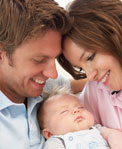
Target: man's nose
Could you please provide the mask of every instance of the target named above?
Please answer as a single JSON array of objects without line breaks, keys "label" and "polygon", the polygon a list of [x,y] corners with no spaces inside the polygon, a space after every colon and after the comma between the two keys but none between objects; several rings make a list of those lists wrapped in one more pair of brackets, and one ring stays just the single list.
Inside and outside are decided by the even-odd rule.
[{"label": "man's nose", "polygon": [[56,79],[58,77],[58,73],[57,72],[55,60],[51,60],[53,61],[49,61],[51,62],[48,64],[43,72],[43,75],[47,77],[48,78]]}]

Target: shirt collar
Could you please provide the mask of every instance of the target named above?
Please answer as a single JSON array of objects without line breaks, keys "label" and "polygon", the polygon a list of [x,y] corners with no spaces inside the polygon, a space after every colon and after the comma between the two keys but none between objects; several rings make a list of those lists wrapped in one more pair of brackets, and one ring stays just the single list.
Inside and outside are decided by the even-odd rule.
[{"label": "shirt collar", "polygon": [[103,84],[105,83],[100,82],[96,82],[98,85],[98,89],[109,91],[110,93],[114,90],[112,90],[108,87],[105,85]]},{"label": "shirt collar", "polygon": [[35,106],[43,100],[44,99],[40,96],[39,96],[35,98],[30,97],[30,99],[29,97],[27,102],[28,108],[28,112],[31,113]]},{"label": "shirt collar", "polygon": [[[116,93],[114,94],[111,93],[115,92],[112,90],[101,82],[97,82],[98,86],[98,89],[102,90],[106,91],[105,90],[109,92],[112,96],[117,96],[121,94],[122,93],[120,89],[120,92],[119,90],[117,95]],[[117,92],[116,90],[115,93],[116,92]]]},{"label": "shirt collar", "polygon": [[10,106],[14,105],[14,104],[11,100],[10,101],[6,95],[5,97],[5,94],[0,91],[0,110],[1,110]]},{"label": "shirt collar", "polygon": [[[22,104],[18,104],[13,102],[1,91],[0,92],[0,110],[2,110],[10,106],[15,105],[22,105],[23,103]],[[35,98],[30,98],[26,99],[28,100],[27,104],[28,102],[29,111],[33,111],[32,110],[36,104],[41,102],[43,99],[43,98],[39,96]]]}]

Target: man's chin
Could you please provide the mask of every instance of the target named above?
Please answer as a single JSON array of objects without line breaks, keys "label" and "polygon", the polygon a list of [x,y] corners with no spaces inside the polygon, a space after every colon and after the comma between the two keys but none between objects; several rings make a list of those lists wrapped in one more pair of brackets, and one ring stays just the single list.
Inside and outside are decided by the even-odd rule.
[{"label": "man's chin", "polygon": [[35,93],[32,94],[31,92],[30,97],[35,98],[41,95],[42,91]]}]

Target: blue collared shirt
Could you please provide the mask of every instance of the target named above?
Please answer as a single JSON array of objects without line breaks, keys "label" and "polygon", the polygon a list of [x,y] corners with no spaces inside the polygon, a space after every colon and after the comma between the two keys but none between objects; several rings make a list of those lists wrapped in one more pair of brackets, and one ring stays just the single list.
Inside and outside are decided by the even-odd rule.
[{"label": "blue collared shirt", "polygon": [[41,134],[38,125],[36,117],[37,106],[41,99],[42,98],[38,97],[34,99],[32,98],[28,99],[28,108],[26,112],[26,108],[24,104],[16,104],[12,102],[0,91],[0,149],[40,149],[44,142],[44,139]]},{"label": "blue collared shirt", "polygon": [[[39,103],[43,100],[41,97],[33,98],[28,98],[27,101],[27,109],[23,103],[19,104],[14,103],[11,101],[0,91],[0,149],[42,149],[43,147],[44,142],[44,138],[41,133],[39,127],[36,114],[37,114],[37,110]],[[70,86],[70,82],[67,80],[60,77],[57,82],[53,80],[53,84],[51,79],[48,80],[45,87],[48,91],[51,87],[51,86],[58,83],[58,85],[62,85],[63,82],[68,85],[69,88]]]}]

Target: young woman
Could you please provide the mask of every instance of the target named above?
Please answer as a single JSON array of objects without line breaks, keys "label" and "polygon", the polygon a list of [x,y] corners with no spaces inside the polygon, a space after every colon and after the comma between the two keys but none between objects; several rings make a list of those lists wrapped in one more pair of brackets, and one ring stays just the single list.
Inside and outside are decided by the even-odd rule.
[{"label": "young woman", "polygon": [[122,1],[118,0],[74,0],[70,5],[68,9],[70,16],[74,19],[74,23],[72,28],[68,34],[64,38],[63,53],[58,59],[61,65],[77,79],[81,78],[85,78],[87,76],[88,80],[89,80],[81,94],[82,101],[87,109],[94,115],[96,123],[99,123],[110,128],[114,128],[122,131],[122,69]]}]

